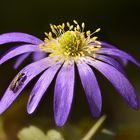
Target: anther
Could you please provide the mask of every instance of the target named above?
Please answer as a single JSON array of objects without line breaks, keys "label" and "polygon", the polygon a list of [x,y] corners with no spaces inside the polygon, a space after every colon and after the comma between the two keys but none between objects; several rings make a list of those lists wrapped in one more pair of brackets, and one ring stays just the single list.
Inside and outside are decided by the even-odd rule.
[{"label": "anther", "polygon": [[85,23],[83,22],[81,26],[82,26],[82,32],[83,32],[85,27]]},{"label": "anther", "polygon": [[75,20],[72,21],[77,25],[78,25],[78,22]]}]

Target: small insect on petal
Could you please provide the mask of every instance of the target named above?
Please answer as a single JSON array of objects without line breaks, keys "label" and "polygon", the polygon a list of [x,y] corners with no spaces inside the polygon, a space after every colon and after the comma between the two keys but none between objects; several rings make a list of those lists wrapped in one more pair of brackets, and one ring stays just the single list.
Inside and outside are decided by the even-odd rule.
[{"label": "small insect on petal", "polygon": [[24,74],[26,73],[19,73],[14,79],[12,83],[11,82],[10,90],[11,90],[15,93],[19,90],[24,83],[27,78],[28,77]]}]

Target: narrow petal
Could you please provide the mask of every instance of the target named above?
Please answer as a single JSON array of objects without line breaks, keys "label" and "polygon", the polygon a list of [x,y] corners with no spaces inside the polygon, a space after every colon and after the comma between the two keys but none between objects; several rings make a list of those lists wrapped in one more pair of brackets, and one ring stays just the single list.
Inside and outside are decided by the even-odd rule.
[{"label": "narrow petal", "polygon": [[[110,48],[113,49],[117,49],[117,47],[106,42],[102,41],[100,41],[101,43],[102,48],[108,48],[106,49]],[[119,57],[113,57],[119,59],[121,64],[124,66],[126,66],[128,64],[128,60],[124,58],[119,58],[121,57],[117,58]]]},{"label": "narrow petal", "polygon": [[42,43],[43,43],[43,41],[36,37],[25,33],[15,32],[11,32],[13,33],[9,33],[1,34],[0,37],[0,45],[7,43],[19,42],[23,42],[27,43],[36,44],[36,45]]},{"label": "narrow petal", "polygon": [[36,45],[20,45],[22,46],[18,46],[13,48],[5,53],[0,59],[0,64],[1,64],[14,57],[21,54],[31,52],[40,52],[40,50],[38,46]]},{"label": "narrow petal", "polygon": [[17,59],[14,65],[14,69],[17,69],[21,64],[30,54],[31,53],[26,53],[21,55],[17,58]]},{"label": "narrow petal", "polygon": [[36,61],[42,59],[46,56],[46,53],[44,52],[34,52],[33,55],[33,61]]},{"label": "narrow petal", "polygon": [[29,114],[33,113],[37,107],[42,97],[47,89],[51,83],[54,77],[62,64],[63,63],[59,63],[59,64],[54,65],[49,68],[44,72],[35,85],[30,95],[30,97],[28,101],[27,110]]},{"label": "narrow petal", "polygon": [[[109,57],[110,56],[101,55],[97,55],[96,58],[97,59],[104,62],[109,64],[116,68],[116,69],[124,74],[125,74],[125,72],[121,64],[113,58]],[[92,60],[94,59],[89,58]]]},{"label": "narrow petal", "polygon": [[115,56],[121,58],[121,59],[124,58],[130,61],[139,67],[140,67],[140,63],[132,57],[132,56],[125,52],[121,50],[117,49],[106,48],[102,48],[98,51],[96,52],[99,54],[104,54],[112,56]]},{"label": "narrow petal", "polygon": [[94,62],[89,60],[90,64],[89,62],[88,64],[94,67],[104,75],[111,83],[117,90],[124,99],[128,104],[131,107],[135,109],[138,109],[138,98],[136,93],[133,87],[127,78],[121,73],[116,69],[108,64],[104,63],[100,61],[96,60]]},{"label": "narrow petal", "polygon": [[0,113],[3,113],[11,104],[18,96],[24,88],[33,78],[44,70],[53,65],[56,62],[53,62],[53,60],[49,58],[45,58],[41,60],[33,63],[29,65],[28,65],[20,71],[17,75],[24,74],[24,79],[21,80],[24,80],[23,83],[19,83],[19,80],[17,83],[21,84],[20,85],[16,84],[16,87],[20,86],[19,87],[17,91],[14,91],[12,88],[11,90],[12,83],[13,85],[14,79],[11,83],[7,89],[5,93],[0,102]]},{"label": "narrow petal", "polygon": [[91,111],[93,116],[95,117],[99,117],[100,115],[102,105],[102,101],[101,96],[100,89],[97,81],[95,75],[92,70],[87,64],[83,62],[78,62],[80,63],[77,63],[79,73],[82,84],[86,94],[87,98],[90,108]]},{"label": "narrow petal", "polygon": [[56,81],[56,83],[54,93],[54,111],[55,121],[57,125],[61,127],[62,126],[64,125],[68,117],[71,107],[73,97],[74,87],[74,81],[75,77],[74,72],[74,63],[72,64],[68,64],[66,61],[58,74]]},{"label": "narrow petal", "polygon": [[[117,49],[117,47],[106,42],[101,41],[102,45],[101,43],[102,47],[108,48],[112,48]],[[120,59],[123,65],[126,66],[128,64],[128,60],[124,58],[122,58]]]},{"label": "narrow petal", "polygon": [[102,41],[101,42],[102,47],[111,48],[116,48],[117,50],[117,47],[106,42]]}]

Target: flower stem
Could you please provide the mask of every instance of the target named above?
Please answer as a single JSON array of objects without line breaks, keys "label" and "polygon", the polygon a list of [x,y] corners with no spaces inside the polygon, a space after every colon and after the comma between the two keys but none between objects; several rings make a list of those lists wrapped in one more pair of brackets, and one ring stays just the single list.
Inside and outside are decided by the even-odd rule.
[{"label": "flower stem", "polygon": [[103,115],[92,127],[88,132],[81,140],[90,140],[93,135],[95,135],[95,134],[102,125],[106,119],[106,115]]}]

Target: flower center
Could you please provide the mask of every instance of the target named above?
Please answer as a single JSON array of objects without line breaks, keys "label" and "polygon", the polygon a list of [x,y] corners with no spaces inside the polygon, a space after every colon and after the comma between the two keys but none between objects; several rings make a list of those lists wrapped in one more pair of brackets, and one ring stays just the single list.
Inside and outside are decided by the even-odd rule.
[{"label": "flower center", "polygon": [[[49,53],[50,56],[60,56],[64,58],[65,60],[73,58],[79,59],[80,57],[89,56],[95,57],[95,51],[99,50],[101,47],[101,43],[98,41],[96,36],[92,37],[91,36],[95,33],[101,30],[100,29],[100,28],[91,34],[91,32],[90,31],[84,32],[85,25],[83,22],[81,26],[75,20],[73,21],[75,25],[70,25],[69,21],[68,23],[67,21],[67,26],[68,30],[66,31],[64,30],[65,26],[64,22],[62,25],[55,26],[57,25],[50,25],[52,32],[46,33],[44,34],[47,36],[44,41],[44,43],[39,45],[39,46],[41,50],[46,52]],[[52,33],[54,33],[56,37],[54,38]]]},{"label": "flower center", "polygon": [[68,31],[63,34],[62,35],[62,36],[58,38],[58,40],[60,47],[61,48],[63,49],[65,53],[71,56],[74,56],[78,55],[79,52],[82,51],[82,47],[83,47],[87,44],[84,42],[84,38],[85,39],[83,34],[77,31]]}]

